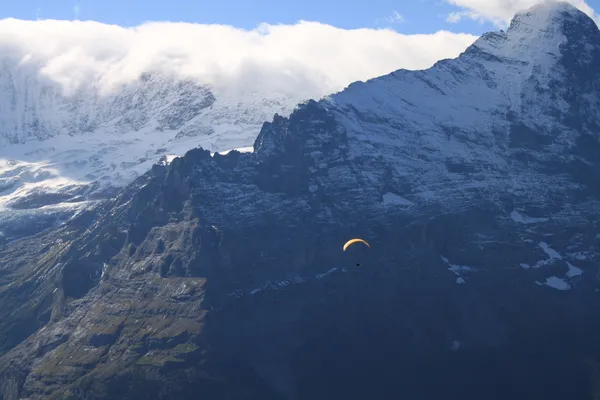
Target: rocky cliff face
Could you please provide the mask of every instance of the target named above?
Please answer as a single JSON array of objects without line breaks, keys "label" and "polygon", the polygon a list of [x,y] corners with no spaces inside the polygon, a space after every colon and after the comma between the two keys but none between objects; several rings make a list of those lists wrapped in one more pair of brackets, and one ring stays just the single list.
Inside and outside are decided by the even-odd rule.
[{"label": "rocky cliff face", "polygon": [[[81,214],[57,230],[11,243],[2,250],[0,332],[3,336],[0,381],[1,399],[116,399],[233,398],[313,399],[340,398],[591,399],[598,395],[600,349],[597,340],[600,329],[597,264],[600,247],[599,201],[600,141],[597,87],[600,81],[600,32],[588,16],[562,3],[535,7],[515,17],[509,30],[485,35],[456,60],[444,60],[425,72],[403,71],[352,86],[322,101],[301,103],[288,118],[277,116],[263,126],[251,153],[214,154],[198,148],[167,164],[157,165],[109,201]],[[371,248],[356,246],[340,251],[346,239],[358,236],[369,240]]]}]

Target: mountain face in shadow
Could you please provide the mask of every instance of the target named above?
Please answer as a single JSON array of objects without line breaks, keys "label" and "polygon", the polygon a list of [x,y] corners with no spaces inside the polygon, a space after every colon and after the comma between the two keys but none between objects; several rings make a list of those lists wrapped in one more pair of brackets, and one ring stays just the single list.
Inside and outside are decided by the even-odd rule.
[{"label": "mountain face in shadow", "polygon": [[[167,164],[156,165],[113,198],[81,214],[56,230],[13,242],[0,251],[2,266],[0,273],[0,399],[404,399],[594,399],[600,394],[600,299],[597,263],[600,249],[599,136],[600,33],[592,20],[569,4],[539,5],[515,16],[508,31],[485,34],[457,59],[445,60],[424,71],[401,71],[350,87],[319,102],[300,104],[288,118],[277,115],[263,126],[251,153],[232,152],[222,155],[196,148]],[[357,244],[342,252],[342,245],[353,236],[367,239],[372,248]]]}]

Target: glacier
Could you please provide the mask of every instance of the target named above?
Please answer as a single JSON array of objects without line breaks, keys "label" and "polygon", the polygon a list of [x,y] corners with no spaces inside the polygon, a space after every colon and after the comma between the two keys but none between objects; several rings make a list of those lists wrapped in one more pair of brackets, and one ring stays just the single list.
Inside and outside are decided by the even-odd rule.
[{"label": "glacier", "polygon": [[148,73],[110,93],[104,93],[98,85],[81,86],[75,93],[69,93],[59,84],[40,75],[40,66],[20,63],[6,57],[0,65],[0,184],[0,230],[6,238],[14,238],[55,225],[107,197],[145,172],[155,163],[169,161],[190,149],[201,146],[223,154],[232,149],[248,151],[262,123],[276,113],[290,113],[301,99],[278,94],[219,92],[216,98],[212,89],[193,80],[187,80],[163,73]]}]

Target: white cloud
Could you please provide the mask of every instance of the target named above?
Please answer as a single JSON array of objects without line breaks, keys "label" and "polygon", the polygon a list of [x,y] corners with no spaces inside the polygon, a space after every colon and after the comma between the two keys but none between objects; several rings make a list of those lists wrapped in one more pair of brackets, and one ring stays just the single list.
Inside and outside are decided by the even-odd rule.
[{"label": "white cloud", "polygon": [[6,19],[0,21],[0,54],[11,54],[26,63],[40,63],[42,74],[72,90],[83,84],[94,84],[107,89],[137,78],[143,72],[159,70],[199,79],[202,83],[211,84],[217,89],[272,91],[304,97],[317,97],[342,89],[353,81],[366,79],[385,74],[400,68],[413,69],[427,68],[439,59],[455,57],[475,40],[476,36],[442,31],[430,34],[404,35],[388,29],[366,29],[346,30],[314,22],[302,22],[292,25],[262,25],[253,30],[244,30],[228,26],[181,23],[153,22],[130,28],[89,21],[60,21],[54,20],[32,21]]},{"label": "white cloud", "polygon": [[[517,12],[522,11],[536,4],[555,0],[445,0],[450,4],[459,7],[462,11],[450,13],[447,19],[450,22],[457,22],[463,19],[473,19],[481,22],[485,21],[489,21],[498,26],[503,27],[507,26],[512,18]],[[598,22],[600,19],[592,7],[587,4],[585,0],[565,0],[578,8],[594,19]]]}]

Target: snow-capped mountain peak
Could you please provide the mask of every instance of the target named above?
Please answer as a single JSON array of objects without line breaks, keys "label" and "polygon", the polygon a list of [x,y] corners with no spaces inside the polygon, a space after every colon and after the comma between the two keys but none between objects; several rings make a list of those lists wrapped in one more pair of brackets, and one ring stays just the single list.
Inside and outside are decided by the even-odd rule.
[{"label": "snow-capped mountain peak", "polygon": [[[586,29],[595,24],[586,14],[568,2],[564,1],[548,1],[534,5],[527,9],[516,14],[511,21],[508,32],[527,32],[530,34],[538,32],[553,32],[560,31],[566,34],[565,27],[574,22],[580,24],[582,28]],[[535,40],[537,36],[531,36],[530,39]]]},{"label": "snow-capped mountain peak", "polygon": [[[590,18],[573,7],[558,3],[533,8],[517,16],[510,31],[486,34],[456,59],[443,60],[427,71],[400,71],[365,82],[354,83],[345,90],[322,101],[322,106],[334,114],[344,128],[347,141],[347,156],[354,160],[379,159],[394,160],[372,171],[361,171],[362,179],[388,188],[395,181],[409,201],[462,202],[467,191],[490,190],[498,182],[496,190],[531,195],[534,202],[543,203],[552,197],[552,188],[566,185],[564,176],[548,176],[546,180],[532,179],[528,171],[531,163],[577,162],[590,166],[597,161],[584,143],[597,140],[597,122],[600,118],[600,100],[596,92],[600,82],[600,47],[598,29]],[[446,193],[443,198],[434,198],[433,193],[449,181],[454,181],[455,194]],[[279,141],[278,137],[268,138],[269,125],[260,139],[262,146]],[[579,26],[587,33],[583,38],[568,31]],[[533,21],[545,21],[532,32]],[[553,32],[542,41],[535,38],[548,32]],[[348,180],[348,188],[356,186],[357,182]],[[508,175],[514,177],[508,182],[503,178]],[[309,184],[318,185],[322,177]],[[569,24],[574,21],[578,22],[574,28]],[[372,193],[374,200],[380,194]],[[468,170],[468,174],[456,173]]]},{"label": "snow-capped mountain peak", "polygon": [[533,62],[539,64],[551,64],[558,59],[564,50],[563,45],[572,46],[578,43],[585,43],[586,48],[589,53],[600,44],[598,28],[594,21],[577,8],[566,2],[549,2],[536,5],[515,15],[507,31],[491,32],[482,35],[470,48],[468,52],[485,52],[491,57],[498,57],[501,61],[524,62]]}]

